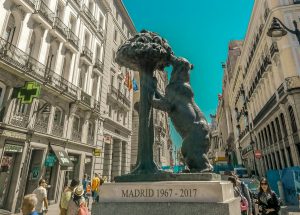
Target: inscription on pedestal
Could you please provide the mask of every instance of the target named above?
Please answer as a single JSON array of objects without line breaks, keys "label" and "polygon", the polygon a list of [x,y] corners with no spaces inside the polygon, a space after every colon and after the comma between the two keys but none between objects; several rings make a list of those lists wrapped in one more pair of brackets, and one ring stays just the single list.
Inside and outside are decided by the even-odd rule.
[{"label": "inscription on pedestal", "polygon": [[161,182],[149,183],[145,182],[141,183],[117,183],[105,184],[101,187],[100,194],[100,201],[107,202],[221,202],[226,201],[233,198],[232,184],[226,181],[226,182],[215,181],[215,182],[209,181],[211,182]]},{"label": "inscription on pedestal", "polygon": [[170,198],[176,196],[174,197],[185,198],[189,198],[196,197],[197,193],[197,189],[193,188],[195,189],[129,189],[123,190],[122,188],[122,198],[139,198],[144,197],[149,198],[153,197],[158,198]]}]

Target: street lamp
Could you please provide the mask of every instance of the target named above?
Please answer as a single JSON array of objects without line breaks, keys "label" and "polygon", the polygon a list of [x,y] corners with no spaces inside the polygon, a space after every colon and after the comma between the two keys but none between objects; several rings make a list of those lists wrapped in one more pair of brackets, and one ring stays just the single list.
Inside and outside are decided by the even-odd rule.
[{"label": "street lamp", "polygon": [[271,25],[267,33],[268,36],[279,40],[279,39],[287,34],[287,32],[294,34],[297,38],[300,45],[300,32],[297,26],[297,22],[294,20],[293,22],[295,30],[292,30],[288,28],[288,27],[283,24],[281,20],[275,17],[273,17],[273,20]]},{"label": "street lamp", "polygon": [[252,131],[250,131],[250,145],[252,146],[253,154],[253,159],[254,165],[255,175],[258,176],[258,172],[256,163],[255,158],[256,160],[254,147],[255,143],[254,140],[252,138]]}]

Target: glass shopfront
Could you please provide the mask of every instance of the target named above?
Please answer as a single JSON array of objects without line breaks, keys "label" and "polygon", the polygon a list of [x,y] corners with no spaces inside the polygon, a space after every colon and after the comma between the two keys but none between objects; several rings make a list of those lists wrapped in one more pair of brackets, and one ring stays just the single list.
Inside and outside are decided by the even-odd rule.
[{"label": "glass shopfront", "polygon": [[68,154],[69,157],[73,164],[73,166],[69,167],[68,170],[67,179],[69,185],[72,179],[76,179],[80,180],[79,176],[80,170],[80,155],[76,154],[70,154],[72,153]]},{"label": "glass shopfront", "polygon": [[4,151],[4,152],[0,160],[0,208],[8,209],[9,203],[9,199],[12,199],[13,197],[14,192],[11,192],[14,185],[15,186],[16,185],[18,177],[17,176],[19,168],[21,163],[23,148],[22,146],[11,144],[5,144]]}]

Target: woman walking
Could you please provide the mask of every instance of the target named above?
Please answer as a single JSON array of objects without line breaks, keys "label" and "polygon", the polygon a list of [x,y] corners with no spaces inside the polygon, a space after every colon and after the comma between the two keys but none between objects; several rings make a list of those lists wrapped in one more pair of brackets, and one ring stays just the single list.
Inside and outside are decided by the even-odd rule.
[{"label": "woman walking", "polygon": [[262,178],[260,182],[260,190],[258,194],[258,202],[259,210],[262,215],[278,215],[280,210],[280,207],[278,198],[275,192],[270,189],[270,187],[266,178]]}]

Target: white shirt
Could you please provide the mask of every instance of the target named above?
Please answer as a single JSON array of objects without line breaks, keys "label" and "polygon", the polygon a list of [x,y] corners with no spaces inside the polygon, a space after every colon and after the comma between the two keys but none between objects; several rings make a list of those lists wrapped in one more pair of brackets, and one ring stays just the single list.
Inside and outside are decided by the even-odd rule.
[{"label": "white shirt", "polygon": [[47,192],[45,188],[41,186],[40,186],[34,190],[33,193],[34,194],[36,195],[38,202],[37,200],[37,204],[35,208],[37,212],[42,213],[44,208],[44,198],[47,198]]}]

